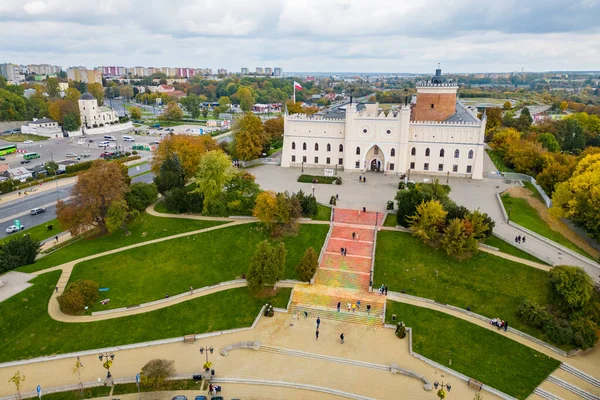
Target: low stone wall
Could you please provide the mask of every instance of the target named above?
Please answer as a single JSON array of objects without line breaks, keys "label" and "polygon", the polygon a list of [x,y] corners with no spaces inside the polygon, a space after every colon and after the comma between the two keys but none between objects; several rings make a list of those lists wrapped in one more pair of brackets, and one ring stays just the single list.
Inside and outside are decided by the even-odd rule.
[{"label": "low stone wall", "polygon": [[222,356],[227,356],[231,350],[240,349],[249,349],[256,350],[254,351],[260,350],[260,342],[254,341],[250,341],[246,342],[241,342],[226,346],[226,347],[222,348],[220,352]]},{"label": "low stone wall", "polygon": [[133,125],[131,121],[127,121],[129,122],[113,125],[105,125],[104,127],[92,128],[83,128],[83,132],[87,135],[110,134],[115,133],[125,132],[133,130]]}]

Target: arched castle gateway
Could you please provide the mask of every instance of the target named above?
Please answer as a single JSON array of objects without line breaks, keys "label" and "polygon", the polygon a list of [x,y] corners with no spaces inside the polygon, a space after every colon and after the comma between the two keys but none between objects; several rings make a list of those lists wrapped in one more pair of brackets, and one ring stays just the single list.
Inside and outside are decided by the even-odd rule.
[{"label": "arched castle gateway", "polygon": [[462,104],[457,98],[457,84],[445,81],[441,75],[441,70],[437,69],[436,74],[431,80],[417,84],[416,104],[402,106],[399,110],[387,113],[379,112],[377,103],[358,104],[350,103],[310,116],[300,114],[284,115],[284,140],[281,167],[307,167],[330,168],[338,167],[348,171],[364,172],[373,171],[402,174],[408,171],[422,172],[433,175],[448,175],[481,179],[483,175],[484,140],[486,119],[479,120],[476,112]]}]

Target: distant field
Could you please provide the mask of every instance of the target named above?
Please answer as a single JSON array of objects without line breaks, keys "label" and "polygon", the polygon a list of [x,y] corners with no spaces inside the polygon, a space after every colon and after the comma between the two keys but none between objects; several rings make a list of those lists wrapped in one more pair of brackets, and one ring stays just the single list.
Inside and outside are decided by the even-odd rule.
[{"label": "distant field", "polygon": [[511,102],[511,104],[515,105],[515,101],[510,99],[483,98],[461,98],[461,102],[465,104],[466,105],[470,105],[489,104],[496,105],[500,107],[502,107],[505,102],[507,101]]}]

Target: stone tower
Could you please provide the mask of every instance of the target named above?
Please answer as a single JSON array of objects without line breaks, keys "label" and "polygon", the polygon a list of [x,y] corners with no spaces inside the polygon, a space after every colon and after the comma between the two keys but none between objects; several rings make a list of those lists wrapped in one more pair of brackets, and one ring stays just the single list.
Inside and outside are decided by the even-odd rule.
[{"label": "stone tower", "polygon": [[417,94],[416,105],[413,112],[413,121],[444,121],[456,112],[457,91],[458,87],[456,83],[446,80],[442,75],[438,64],[435,76],[429,81],[416,83]]}]

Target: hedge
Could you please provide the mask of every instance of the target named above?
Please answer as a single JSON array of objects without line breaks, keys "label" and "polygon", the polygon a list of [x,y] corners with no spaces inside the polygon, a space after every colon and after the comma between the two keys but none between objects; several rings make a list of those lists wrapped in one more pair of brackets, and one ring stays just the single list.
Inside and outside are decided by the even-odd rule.
[{"label": "hedge", "polygon": [[[317,181],[313,183],[324,184],[331,184],[337,181],[338,181],[339,177],[333,176],[334,177],[324,176],[319,176],[307,175],[303,174],[298,178],[298,182],[307,183],[312,183],[316,180]],[[339,183],[337,184],[341,184],[341,179],[339,179]]]},{"label": "hedge", "polygon": [[69,174],[89,169],[92,165],[93,164],[93,160],[89,160],[91,161],[86,161],[66,166],[65,170],[67,174]]}]

